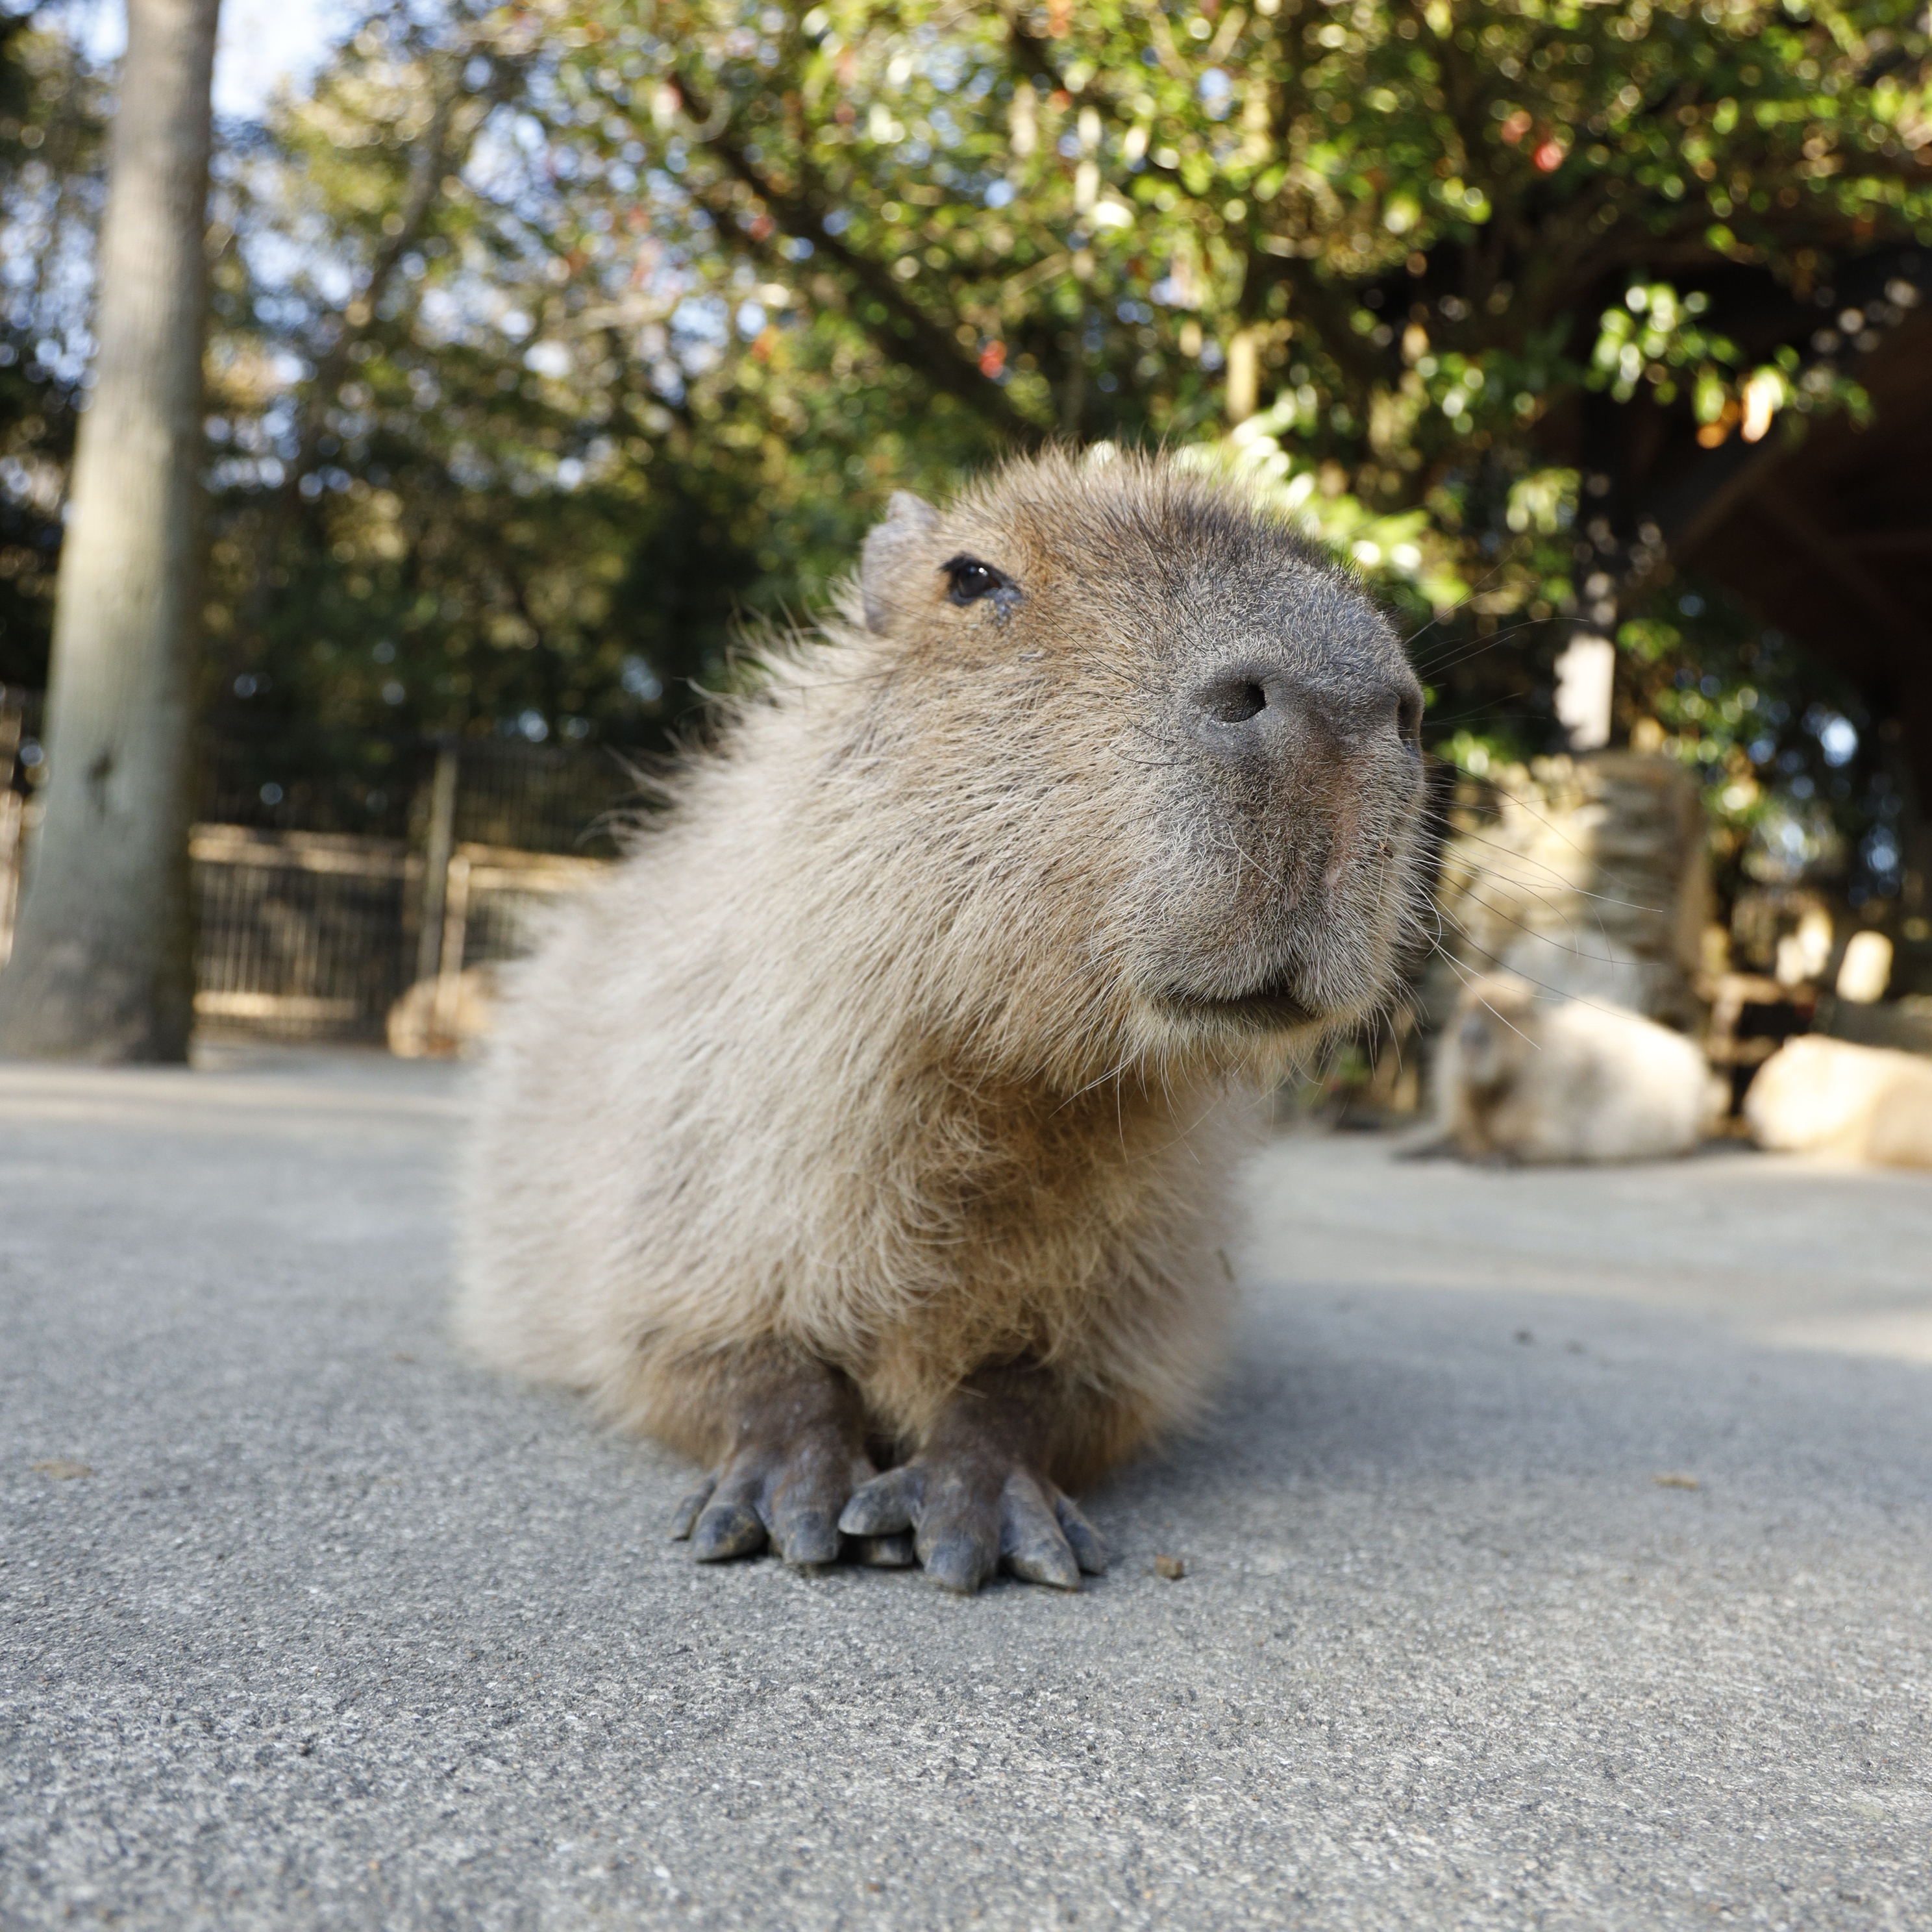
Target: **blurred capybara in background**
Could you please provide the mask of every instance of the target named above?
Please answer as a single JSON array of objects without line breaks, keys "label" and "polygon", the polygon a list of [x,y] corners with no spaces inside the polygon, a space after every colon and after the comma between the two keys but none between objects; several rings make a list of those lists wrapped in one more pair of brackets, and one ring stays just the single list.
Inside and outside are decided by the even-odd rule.
[{"label": "blurred capybara in background", "polygon": [[1742,1112],[1756,1143],[1773,1150],[1818,1151],[1874,1164],[1932,1168],[1932,1061],[1912,1053],[1865,1046],[1810,1034],[1789,1041],[1765,1063],[1747,1090]]},{"label": "blurred capybara in background", "polygon": [[1678,1156],[1692,1150],[1708,1130],[1723,1104],[1723,1093],[1695,1042],[1629,1010],[1586,1000],[1550,997],[1514,974],[1493,974],[1474,980],[1464,990],[1454,1023],[1438,1052],[1435,1073],[1439,1143],[1466,1156],[1550,1163],[1623,1162]]},{"label": "blurred capybara in background", "polygon": [[497,968],[488,964],[466,968],[446,980],[439,975],[414,982],[392,1006],[386,1022],[386,1039],[389,1051],[400,1058],[467,1057],[478,1051],[493,1027],[498,991]]},{"label": "blurred capybara in background", "polygon": [[1219,1356],[1230,1292],[1216,1253],[1232,1165],[1296,1052],[1388,1000],[1398,944],[1418,932],[1419,689],[1396,634],[1352,578],[1226,485],[1159,458],[1052,455],[1013,463],[941,511],[902,493],[866,542],[861,578],[819,634],[775,649],[760,692],[735,706],[716,750],[692,755],[611,878],[567,909],[548,946],[507,987],[470,1162],[461,1330],[488,1360],[592,1392],[604,1412],[683,1448],[712,1470],[680,1523],[707,1561],[773,1546],[795,1562],[920,1558],[940,1583],[969,1591],[997,1568],[1066,1588],[1103,1562],[1098,1540],[1066,1495],[1198,1403]]}]

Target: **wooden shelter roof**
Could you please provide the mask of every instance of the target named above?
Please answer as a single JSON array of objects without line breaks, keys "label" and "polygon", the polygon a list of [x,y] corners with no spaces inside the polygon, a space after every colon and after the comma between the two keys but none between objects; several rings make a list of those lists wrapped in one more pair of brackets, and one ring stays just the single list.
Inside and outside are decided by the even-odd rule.
[{"label": "wooden shelter roof", "polygon": [[1688,429],[1677,429],[1649,465],[1642,494],[1673,562],[1706,570],[1850,680],[1864,696],[1915,778],[1921,811],[1932,809],[1932,301],[1919,298],[1851,368],[1873,403],[1871,421],[1861,429],[1844,412],[1814,418],[1796,442],[1774,431],[1755,446],[1734,436],[1715,450],[1700,449]]}]

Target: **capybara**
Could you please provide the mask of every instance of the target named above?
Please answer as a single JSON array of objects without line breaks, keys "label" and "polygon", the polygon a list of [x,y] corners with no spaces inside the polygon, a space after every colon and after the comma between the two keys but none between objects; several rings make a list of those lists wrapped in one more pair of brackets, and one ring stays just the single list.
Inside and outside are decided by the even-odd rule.
[{"label": "capybara", "polygon": [[1630,1010],[1595,1001],[1550,995],[1514,974],[1488,974],[1468,985],[1438,1054],[1435,1071],[1438,1126],[1443,1142],[1466,1157],[1547,1163],[1626,1162],[1679,1156],[1694,1148],[1714,1124],[1724,1096],[1697,1046],[1687,1037]]},{"label": "capybara", "polygon": [[1067,1495],[1200,1403],[1220,1352],[1231,1292],[1218,1248],[1232,1168],[1295,1054],[1390,999],[1399,952],[1422,928],[1418,862],[1422,694],[1392,627],[1352,577],[1228,484],[1171,458],[1111,452],[1016,460],[940,509],[902,492],[865,542],[861,574],[816,633],[776,644],[708,748],[691,752],[606,883],[569,906],[539,954],[507,979],[469,1160],[460,1330],[489,1361],[590,1392],[605,1414],[685,1450],[712,1472],[679,1519],[700,1560],[775,1548],[794,1562],[920,1561],[940,1583],[969,1592],[997,1569],[1067,1588],[1104,1563],[1100,1541]]}]

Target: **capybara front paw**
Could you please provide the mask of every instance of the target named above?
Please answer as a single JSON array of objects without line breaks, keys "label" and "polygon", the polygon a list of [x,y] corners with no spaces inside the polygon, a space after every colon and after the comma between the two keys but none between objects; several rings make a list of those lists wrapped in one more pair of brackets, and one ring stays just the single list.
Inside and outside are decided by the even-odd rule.
[{"label": "capybara front paw", "polygon": [[[709,1563],[756,1554],[770,1546],[788,1562],[806,1565],[830,1564],[841,1555],[839,1514],[854,1490],[873,1474],[873,1466],[862,1455],[854,1455],[842,1431],[813,1430],[780,1442],[754,1438],[744,1443],[683,1501],[674,1524],[674,1538],[690,1540],[696,1560]],[[854,1551],[862,1560],[878,1563],[910,1562],[912,1553],[908,1547],[898,1553],[866,1549]]]},{"label": "capybara front paw", "polygon": [[850,1536],[890,1538],[911,1530],[916,1556],[934,1580],[950,1590],[970,1594],[1002,1567],[1023,1580],[1070,1590],[1079,1588],[1081,1573],[1101,1574],[1107,1562],[1102,1540],[1073,1502],[1046,1478],[1010,1462],[941,1455],[921,1457],[868,1480],[853,1495],[839,1519],[839,1528]]}]

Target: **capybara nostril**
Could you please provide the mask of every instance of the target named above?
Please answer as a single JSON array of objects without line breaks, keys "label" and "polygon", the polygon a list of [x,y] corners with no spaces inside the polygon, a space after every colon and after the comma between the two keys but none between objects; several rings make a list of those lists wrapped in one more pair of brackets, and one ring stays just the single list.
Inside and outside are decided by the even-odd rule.
[{"label": "capybara nostril", "polygon": [[[1270,709],[1269,692],[1261,674],[1246,666],[1230,670],[1219,671],[1190,690],[1184,702],[1197,720],[1207,742],[1239,755],[1253,740],[1252,734],[1242,730]],[[1276,725],[1278,718],[1269,718],[1267,726]]]},{"label": "capybara nostril", "polygon": [[1316,701],[1316,708],[1338,743],[1352,747],[1371,747],[1392,739],[1411,752],[1418,752],[1424,701],[1420,689],[1406,672],[1392,679],[1375,678],[1324,688]]},{"label": "capybara nostril", "polygon": [[1198,721],[1201,736],[1224,754],[1234,758],[1288,757],[1313,754],[1323,758],[1394,740],[1412,752],[1419,751],[1424,697],[1412,678],[1337,675],[1334,667],[1318,664],[1310,673],[1280,664],[1245,663],[1216,671],[1190,689],[1185,700]]}]

